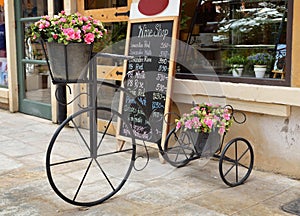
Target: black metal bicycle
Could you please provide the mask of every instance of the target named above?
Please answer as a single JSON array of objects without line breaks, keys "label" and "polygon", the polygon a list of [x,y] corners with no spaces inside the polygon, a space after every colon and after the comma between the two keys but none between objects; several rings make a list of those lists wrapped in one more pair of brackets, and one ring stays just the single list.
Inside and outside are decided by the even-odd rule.
[{"label": "black metal bicycle", "polygon": [[[70,81],[67,79],[58,80],[52,77],[54,84],[65,84],[76,83],[81,92],[86,89],[87,93],[80,93],[76,98],[80,97],[89,102],[86,107],[79,103],[76,111],[64,121],[58,127],[50,141],[46,155],[46,170],[48,179],[51,186],[57,195],[65,201],[71,204],[81,206],[91,206],[99,204],[107,200],[117,193],[124,185],[134,167],[136,158],[136,137],[131,124],[125,116],[120,112],[116,103],[119,99],[119,95],[109,102],[107,107],[98,101],[105,100],[101,94],[103,88],[110,88],[115,95],[117,91],[127,95],[135,100],[135,105],[142,106],[134,96],[124,88],[109,82],[97,80],[96,63],[92,62],[89,66],[89,75],[81,80]],[[217,152],[222,152],[219,154],[212,154],[220,159],[219,165],[219,169],[221,177],[226,184],[230,186],[235,186],[243,183],[250,175],[253,165],[253,151],[249,142],[243,138],[235,138],[228,143],[222,151],[222,145],[219,145]],[[196,152],[194,143],[189,134],[183,131],[172,129],[168,135],[163,146],[159,143],[157,144],[158,148],[164,159],[174,166],[181,167],[189,163],[190,161],[201,157],[201,154]],[[126,126],[129,139],[125,142],[120,141],[117,136],[114,135],[117,129],[117,124],[121,124]],[[99,53],[98,57],[104,57],[124,59],[130,58],[125,56]],[[48,64],[50,72],[51,74],[51,68]],[[103,120],[99,120],[100,115]]]}]

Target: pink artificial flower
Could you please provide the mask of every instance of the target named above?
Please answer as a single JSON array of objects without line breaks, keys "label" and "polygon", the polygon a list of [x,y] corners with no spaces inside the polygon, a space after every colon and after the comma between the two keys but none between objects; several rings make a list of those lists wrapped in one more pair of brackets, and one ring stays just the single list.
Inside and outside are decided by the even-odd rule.
[{"label": "pink artificial flower", "polygon": [[101,24],[99,20],[93,20],[93,24],[98,25],[100,25]]},{"label": "pink artificial flower", "polygon": [[50,22],[46,21],[45,22],[45,28],[48,28],[50,26]]},{"label": "pink artificial flower", "polygon": [[187,120],[185,123],[185,127],[189,129],[192,129],[192,121],[191,120]]},{"label": "pink artificial flower", "polygon": [[44,29],[45,27],[46,26],[42,23],[40,23],[38,27],[40,28],[38,29]]},{"label": "pink artificial flower", "polygon": [[204,122],[209,128],[212,128],[213,124],[213,123],[212,119],[208,118],[206,118],[205,117]]},{"label": "pink artificial flower", "polygon": [[85,23],[86,22],[88,21],[88,17],[84,16],[83,15],[82,19]]},{"label": "pink artificial flower", "polygon": [[197,112],[198,111],[194,110],[190,113],[193,115],[197,114]]},{"label": "pink artificial flower", "polygon": [[222,134],[220,135],[224,134],[225,130],[225,127],[220,127],[218,132],[220,133],[218,134]]},{"label": "pink artificial flower", "polygon": [[50,16],[48,15],[44,15],[46,16],[42,16],[43,19],[48,20],[50,19]]},{"label": "pink artificial flower", "polygon": [[180,129],[181,127],[181,122],[179,120],[176,125],[176,130]]},{"label": "pink artificial flower", "polygon": [[59,19],[59,21],[64,23],[65,21],[66,23],[66,18],[63,17]]},{"label": "pink artificial flower", "polygon": [[224,119],[226,120],[230,120],[230,113],[224,113],[223,116]]},{"label": "pink artificial flower", "polygon": [[77,18],[79,19],[78,20],[81,22],[83,21],[83,17],[81,16]]},{"label": "pink artificial flower", "polygon": [[82,26],[82,29],[85,33],[86,31],[91,29],[91,25],[90,24]]},{"label": "pink artificial flower", "polygon": [[63,9],[61,12],[62,15],[65,15],[65,11]]},{"label": "pink artificial flower", "polygon": [[58,35],[57,34],[53,34],[53,39],[55,39],[55,41],[58,37]]},{"label": "pink artificial flower", "polygon": [[81,31],[79,30],[78,29],[75,33],[75,38],[73,39],[77,40],[81,39]]},{"label": "pink artificial flower", "polygon": [[76,39],[76,35],[74,29],[70,28],[66,28],[68,29],[63,29],[63,33],[67,36],[66,40],[75,40]]},{"label": "pink artificial flower", "polygon": [[88,44],[92,44],[90,43],[94,42],[95,35],[93,33],[90,33],[86,34],[86,35],[84,39],[85,43]]}]

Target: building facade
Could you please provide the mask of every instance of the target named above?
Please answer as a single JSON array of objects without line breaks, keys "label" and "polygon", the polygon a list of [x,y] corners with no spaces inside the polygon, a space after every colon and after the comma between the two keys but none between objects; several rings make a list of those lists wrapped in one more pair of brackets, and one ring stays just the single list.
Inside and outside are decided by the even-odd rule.
[{"label": "building facade", "polygon": [[[292,0],[222,1],[202,1],[202,5],[196,5],[197,1],[191,1],[185,0],[183,4],[181,18],[187,17],[186,22],[182,22],[182,31],[189,33],[187,41],[193,47],[192,52],[196,49],[201,54],[197,58],[185,59],[178,65],[172,91],[172,99],[176,108],[182,112],[186,111],[193,101],[199,103],[205,101],[224,104],[230,104],[236,109],[244,112],[247,116],[247,122],[241,125],[235,124],[227,136],[225,142],[234,137],[245,137],[253,144],[255,152],[255,167],[258,169],[276,172],[295,177],[300,179],[300,146],[298,142],[300,138],[300,79],[299,70],[300,63],[297,59],[300,42],[297,29],[300,24],[300,16],[296,11],[300,6],[300,2]],[[47,66],[39,46],[26,39],[26,27],[43,15],[48,14],[52,15],[64,9],[68,13],[78,11],[84,14],[90,14],[108,23],[117,23],[126,22],[127,18],[123,15],[115,17],[116,13],[127,13],[131,1],[113,1],[63,0],[59,1],[51,0],[31,0],[23,1],[17,0],[11,1],[5,0],[0,2],[0,104],[2,108],[8,109],[12,112],[18,111],[48,119],[57,122],[57,104],[54,96],[56,87],[52,85],[47,72]],[[246,58],[252,54],[265,52],[271,54],[274,50],[273,61],[269,64],[266,74],[259,78],[255,78],[252,66],[246,65],[241,76],[236,76],[232,74],[235,68],[231,69],[228,59],[235,56],[241,56]],[[197,26],[200,32],[194,32]],[[275,57],[280,50],[280,57]],[[194,15],[195,7],[198,13]],[[68,113],[73,112],[71,107]]]}]

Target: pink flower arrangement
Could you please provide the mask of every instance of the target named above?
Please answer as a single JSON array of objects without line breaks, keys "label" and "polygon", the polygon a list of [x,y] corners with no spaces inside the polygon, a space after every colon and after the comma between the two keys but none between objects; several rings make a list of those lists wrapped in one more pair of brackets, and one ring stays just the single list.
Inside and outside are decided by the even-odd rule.
[{"label": "pink flower arrangement", "polygon": [[106,30],[100,21],[92,18],[91,16],[87,17],[82,15],[78,13],[67,15],[63,10],[59,14],[52,17],[48,16],[44,16],[38,21],[32,24],[28,30],[28,34],[33,40],[42,39],[47,42],[54,42],[63,43],[66,45],[70,43],[83,43],[90,44],[99,40],[106,34]]},{"label": "pink flower arrangement", "polygon": [[196,132],[201,132],[210,133],[212,130],[217,129],[219,134],[223,135],[224,133],[228,131],[233,122],[231,113],[229,109],[225,107],[225,108],[219,105],[215,105],[208,103],[203,103],[196,106],[192,107],[190,113],[184,113],[180,119],[176,119],[176,128],[177,130],[181,128],[185,130],[190,129],[188,130],[193,130]]}]

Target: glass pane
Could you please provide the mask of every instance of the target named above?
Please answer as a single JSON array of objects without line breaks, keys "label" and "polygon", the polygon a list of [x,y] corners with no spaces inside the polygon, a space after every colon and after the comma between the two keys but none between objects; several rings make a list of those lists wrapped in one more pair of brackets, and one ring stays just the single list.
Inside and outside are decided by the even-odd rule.
[{"label": "glass pane", "polygon": [[47,0],[23,0],[22,3],[22,7],[23,17],[33,17],[42,16],[48,14],[47,5]]},{"label": "glass pane", "polygon": [[1,58],[0,56],[0,87],[8,87],[8,78],[7,63],[7,59],[5,58]]},{"label": "glass pane", "polygon": [[127,6],[127,0],[85,0],[84,3],[85,10],[97,9],[106,8],[120,7]]},{"label": "glass pane", "polygon": [[64,1],[62,0],[54,0],[54,14],[57,14],[63,10],[64,8],[63,9]]},{"label": "glass pane", "polygon": [[[254,66],[257,62],[249,61],[249,56],[264,52],[264,56],[269,55],[272,57],[272,61],[266,61],[262,64],[267,65],[267,70],[263,78],[282,78],[281,76],[275,77],[273,71],[276,58],[276,48],[279,43],[281,48],[286,46],[287,10],[287,1],[283,0],[271,1],[260,0],[252,1],[244,1],[206,1],[201,4],[196,20],[196,26],[200,29],[200,33],[193,33],[192,39],[193,45],[210,63],[218,76],[235,76],[237,71],[237,65],[242,65],[243,67],[241,76],[246,77],[255,77]],[[196,73],[203,73],[195,68]],[[287,50],[283,51],[284,56]]]},{"label": "glass pane", "polygon": [[50,80],[47,65],[29,64],[25,64],[24,69],[26,71],[25,86],[26,84],[25,90],[25,94],[27,99],[33,100],[39,102],[46,103],[50,104],[51,100]]},{"label": "glass pane", "polygon": [[[43,103],[46,103],[50,104],[51,97],[50,84],[49,70],[47,64],[36,64],[28,63],[24,65],[25,89],[25,96],[27,99]],[[41,43],[36,42],[32,42],[29,38],[25,37],[24,42],[24,60],[45,60],[45,55]],[[23,25],[25,29],[32,23],[28,22]]]}]

